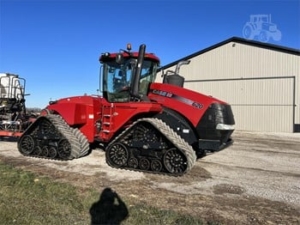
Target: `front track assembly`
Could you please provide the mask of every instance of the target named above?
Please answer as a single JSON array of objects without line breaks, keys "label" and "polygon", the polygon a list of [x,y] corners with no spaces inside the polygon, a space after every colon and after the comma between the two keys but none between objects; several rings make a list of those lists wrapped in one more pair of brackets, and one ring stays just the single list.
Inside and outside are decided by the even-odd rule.
[{"label": "front track assembly", "polygon": [[65,160],[69,160],[77,158],[84,156],[88,153],[90,147],[87,138],[77,129],[72,128],[65,122],[61,116],[52,114],[40,117],[23,133],[18,142],[18,149],[21,154],[28,156],[50,159]]},{"label": "front track assembly", "polygon": [[111,167],[158,174],[161,174],[175,176],[181,176],[190,170],[194,165],[196,161],[196,155],[192,147],[167,125],[162,120],[155,118],[144,118],[137,121],[124,131],[111,143],[106,147],[106,161]]}]

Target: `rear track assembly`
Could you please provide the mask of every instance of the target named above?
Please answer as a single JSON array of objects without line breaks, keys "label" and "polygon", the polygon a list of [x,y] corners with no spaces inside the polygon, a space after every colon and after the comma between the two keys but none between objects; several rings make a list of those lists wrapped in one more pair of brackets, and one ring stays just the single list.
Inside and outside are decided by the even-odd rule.
[{"label": "rear track assembly", "polygon": [[61,116],[52,114],[47,115],[39,117],[23,134],[20,138],[18,142],[18,148],[21,154],[28,156],[50,159],[65,160],[69,160],[81,157],[88,154],[89,148],[90,147],[87,138],[77,129],[72,128],[65,122]]}]

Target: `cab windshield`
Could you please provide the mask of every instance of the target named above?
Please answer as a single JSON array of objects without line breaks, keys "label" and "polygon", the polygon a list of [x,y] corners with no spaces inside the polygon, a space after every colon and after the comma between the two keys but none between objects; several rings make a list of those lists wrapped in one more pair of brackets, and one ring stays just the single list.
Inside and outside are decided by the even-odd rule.
[{"label": "cab windshield", "polygon": [[[131,94],[133,77],[135,73],[136,64],[138,59],[131,58],[129,59],[124,59],[122,63],[118,63],[114,60],[109,61],[103,63],[103,94],[109,102],[126,102],[130,101],[132,96]],[[145,59],[142,65],[142,69],[139,84],[139,93],[140,97],[146,96],[148,91],[149,84],[154,81],[156,77],[157,67],[157,62]]]}]

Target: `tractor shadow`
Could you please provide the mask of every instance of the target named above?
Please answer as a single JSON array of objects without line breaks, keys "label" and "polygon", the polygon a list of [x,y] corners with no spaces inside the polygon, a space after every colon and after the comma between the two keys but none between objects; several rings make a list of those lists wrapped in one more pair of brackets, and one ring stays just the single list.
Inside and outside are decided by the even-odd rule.
[{"label": "tractor shadow", "polygon": [[105,188],[100,195],[100,197],[98,201],[93,203],[90,209],[91,223],[91,225],[101,224],[102,225],[111,224],[118,225],[124,220],[128,217],[129,213],[126,205],[119,196],[119,195],[110,188]]}]

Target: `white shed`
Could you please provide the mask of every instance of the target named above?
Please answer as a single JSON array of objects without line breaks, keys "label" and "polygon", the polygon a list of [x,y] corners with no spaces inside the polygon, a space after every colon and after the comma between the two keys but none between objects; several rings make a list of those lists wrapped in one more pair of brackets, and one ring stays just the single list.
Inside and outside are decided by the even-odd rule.
[{"label": "white shed", "polygon": [[205,49],[192,54],[162,67],[157,77],[157,82],[161,82],[161,76],[162,71],[175,70],[177,63],[183,60],[190,60],[190,64],[180,67],[180,73],[185,79],[184,87],[209,95],[216,97],[229,103],[232,107],[235,118],[237,130],[281,132],[300,132],[300,58],[300,50],[288,48],[276,45],[247,40],[240,38],[234,37]]}]

